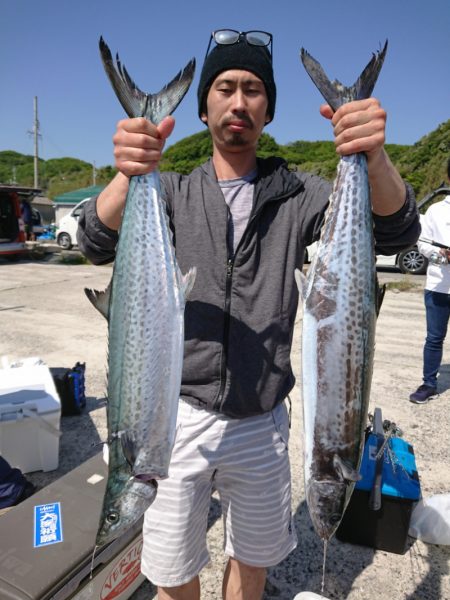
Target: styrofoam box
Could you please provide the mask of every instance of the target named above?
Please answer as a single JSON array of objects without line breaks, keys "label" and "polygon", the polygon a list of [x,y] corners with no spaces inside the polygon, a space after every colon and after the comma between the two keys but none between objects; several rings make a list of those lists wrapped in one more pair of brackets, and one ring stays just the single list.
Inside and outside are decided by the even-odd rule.
[{"label": "styrofoam box", "polygon": [[39,365],[0,369],[0,454],[14,467],[18,468],[24,473],[41,470],[50,471],[58,468],[61,404],[50,370],[46,365]]}]

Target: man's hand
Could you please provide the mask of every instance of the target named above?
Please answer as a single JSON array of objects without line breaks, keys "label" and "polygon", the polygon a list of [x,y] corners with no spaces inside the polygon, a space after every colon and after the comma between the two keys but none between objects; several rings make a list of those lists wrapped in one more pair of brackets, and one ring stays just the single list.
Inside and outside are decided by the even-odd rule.
[{"label": "man's hand", "polygon": [[383,149],[385,141],[386,111],[382,109],[378,100],[374,98],[355,101],[344,104],[334,113],[329,105],[322,105],[320,109],[322,116],[331,120],[334,130],[336,151],[341,155],[346,155],[361,152],[365,152],[369,161]]},{"label": "man's hand", "polygon": [[149,173],[157,168],[166,139],[172,133],[175,122],[173,117],[168,116],[157,126],[143,117],[122,120],[118,123],[116,132],[113,138],[114,148],[115,165],[120,172],[127,177]]},{"label": "man's hand", "polygon": [[386,122],[387,118],[386,111],[382,109],[378,100],[374,98],[353,101],[343,105],[334,113],[330,106],[326,104],[320,107],[320,112],[325,118],[330,119],[334,129],[336,151],[342,156],[360,152],[364,152],[367,157],[368,174],[371,187],[371,196],[374,213],[385,216],[395,213],[403,206],[406,196],[406,188],[399,174],[391,162],[384,148]]}]

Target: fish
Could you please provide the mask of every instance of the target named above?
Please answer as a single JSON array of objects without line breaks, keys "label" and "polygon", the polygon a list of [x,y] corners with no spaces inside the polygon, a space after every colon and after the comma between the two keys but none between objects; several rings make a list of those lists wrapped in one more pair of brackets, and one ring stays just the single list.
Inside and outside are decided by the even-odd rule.
[{"label": "fish", "polygon": [[[165,205],[161,193],[159,172],[155,170],[147,175],[131,177],[119,235],[111,282],[104,291],[85,289],[86,296],[108,321],[108,381],[107,386],[108,474],[96,539],[96,547],[105,545],[121,535],[137,522],[156,497],[158,480],[166,478],[175,436],[183,357],[184,333],[184,310],[186,299],[194,284],[196,271],[194,266],[183,277],[177,263]],[[195,64],[194,58],[157,94],[146,94],[136,86],[117,55],[115,65],[108,46],[101,36],[99,47],[104,68],[118,98],[129,117],[143,116],[157,124],[177,107],[188,90],[194,76]]]},{"label": "fish", "polygon": [[[338,527],[358,479],[363,450],[373,368],[376,322],[384,291],[377,284],[372,213],[366,156],[364,152],[340,157],[316,253],[306,275],[296,272],[303,312],[301,337],[302,391],[304,426],[304,469],[306,502],[314,528],[319,537],[327,543]],[[347,87],[336,81],[331,82],[320,65],[305,49],[301,48],[301,60],[307,72],[334,112],[346,102],[370,97],[383,63],[387,48],[387,41],[383,48],[374,55],[353,86]]]}]

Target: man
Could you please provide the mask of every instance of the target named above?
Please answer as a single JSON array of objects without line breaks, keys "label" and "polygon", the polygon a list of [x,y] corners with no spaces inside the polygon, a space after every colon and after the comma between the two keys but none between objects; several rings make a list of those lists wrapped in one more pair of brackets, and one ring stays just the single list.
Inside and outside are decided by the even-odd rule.
[{"label": "man", "polygon": [[32,212],[31,206],[27,200],[22,200],[21,205],[21,215],[24,223],[24,227],[25,235],[27,241],[34,241],[33,227]]},{"label": "man", "polygon": [[[418,245],[419,251],[429,259],[424,295],[427,333],[423,351],[423,383],[409,397],[411,402],[418,404],[424,404],[437,395],[437,379],[443,355],[443,344],[446,336],[450,313],[450,251],[419,240]],[[422,220],[422,238],[435,241],[446,246],[450,246],[450,194],[441,201],[429,207]],[[447,177],[450,182],[450,158],[447,163]]]},{"label": "man", "polygon": [[[198,88],[199,116],[212,133],[213,158],[187,176],[165,173],[161,174],[163,192],[175,238],[177,259],[183,273],[194,264],[197,268],[197,278],[185,309],[185,349],[177,435],[168,479],[160,482],[156,500],[145,515],[142,572],[157,585],[159,599],[188,600],[200,598],[199,573],[209,560],[206,542],[207,518],[212,488],[220,494],[225,532],[224,552],[229,558],[223,581],[223,596],[227,599],[255,600],[262,597],[267,567],[279,563],[297,544],[291,513],[290,478],[287,447],[289,423],[284,400],[295,383],[289,359],[298,298],[293,271],[302,266],[305,247],[319,236],[330,191],[330,183],[309,174],[290,172],[281,158],[256,159],[256,147],[263,128],[274,118],[276,95],[271,56],[271,35],[264,32],[235,32],[220,29],[209,41],[216,44],[205,59]],[[386,115],[377,100],[371,99],[345,105],[333,115],[328,105],[321,108],[322,115],[332,120],[338,153],[367,152],[373,200],[375,233],[379,248],[389,254],[414,243],[418,236],[418,219],[414,197],[391,164],[383,149]],[[165,141],[175,126],[171,116],[155,126],[142,118],[120,121],[114,139],[117,176],[98,198],[88,203],[80,220],[79,245],[89,258],[98,263],[112,261],[130,176],[148,172],[157,167]]]}]

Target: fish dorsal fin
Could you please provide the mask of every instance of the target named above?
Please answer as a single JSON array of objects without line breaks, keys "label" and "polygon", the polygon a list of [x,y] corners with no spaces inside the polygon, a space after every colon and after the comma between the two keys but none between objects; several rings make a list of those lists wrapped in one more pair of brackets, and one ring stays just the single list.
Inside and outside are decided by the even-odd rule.
[{"label": "fish dorsal fin", "polygon": [[117,55],[115,65],[108,46],[101,37],[99,43],[100,53],[104,67],[113,88],[126,113],[130,118],[143,116],[156,124],[174,111],[188,90],[193,79],[195,68],[195,59],[193,59],[157,94],[145,93],[139,89],[130,76]]},{"label": "fish dorsal fin", "polygon": [[333,457],[333,465],[339,477],[342,481],[353,482],[358,482],[361,478],[360,474],[351,466],[342,459],[339,455],[335,454]]},{"label": "fish dorsal fin", "polygon": [[347,87],[338,81],[330,81],[319,62],[312,57],[303,47],[301,50],[301,60],[308,74],[324,98],[333,110],[334,112],[344,103],[354,100],[369,98],[371,95],[376,82],[384,60],[387,48],[387,40],[383,49],[373,54],[372,58],[363,71],[353,86]]},{"label": "fish dorsal fin", "polygon": [[109,308],[111,288],[111,280],[110,282],[104,291],[100,291],[93,289],[88,288],[84,288],[85,293],[87,297],[96,309],[108,320],[109,312]]}]

